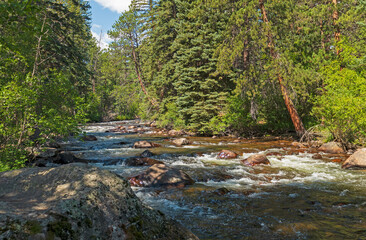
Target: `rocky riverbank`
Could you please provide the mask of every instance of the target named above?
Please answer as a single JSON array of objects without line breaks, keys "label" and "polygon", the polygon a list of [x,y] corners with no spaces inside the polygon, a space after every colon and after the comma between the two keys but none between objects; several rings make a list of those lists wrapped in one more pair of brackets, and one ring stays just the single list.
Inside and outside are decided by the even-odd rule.
[{"label": "rocky riverbank", "polygon": [[131,189],[128,181],[109,171],[79,163],[50,168],[30,168],[0,173],[0,239],[32,239],[36,240],[49,239],[170,239],[199,239],[175,221],[168,219],[165,215],[142,204]]},{"label": "rocky riverbank", "polygon": [[[88,124],[84,129],[87,135],[68,139],[57,146],[50,146],[37,154],[33,165],[51,167],[74,162],[81,162],[114,172],[129,181],[135,194],[146,204],[158,209],[186,226],[202,239],[241,239],[245,236],[250,236],[255,239],[298,239],[299,233],[316,239],[316,233],[308,230],[309,224],[315,218],[324,223],[319,228],[319,234],[329,233],[333,237],[346,236],[358,236],[348,227],[342,228],[345,233],[334,232],[331,228],[340,221],[339,214],[346,214],[358,220],[359,207],[363,206],[364,178],[364,171],[346,170],[366,167],[363,150],[351,157],[352,151],[346,151],[336,143],[323,144],[319,142],[296,142],[288,138],[271,137],[250,139],[245,139],[232,136],[220,137],[202,137],[182,131],[160,130],[149,124],[133,121]],[[356,222],[344,218],[341,222],[345,225]],[[289,204],[295,207],[288,208]]]}]

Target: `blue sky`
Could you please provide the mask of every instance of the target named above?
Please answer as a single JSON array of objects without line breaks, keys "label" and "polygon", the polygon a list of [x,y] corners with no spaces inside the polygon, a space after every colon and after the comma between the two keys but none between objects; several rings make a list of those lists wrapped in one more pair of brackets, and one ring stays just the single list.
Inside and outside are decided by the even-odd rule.
[{"label": "blue sky", "polygon": [[119,17],[123,11],[128,10],[128,6],[129,6],[132,0],[89,0],[91,6],[92,20],[92,33],[94,37],[96,37],[99,42],[100,35],[102,31],[102,37],[101,46],[106,49],[108,42],[112,41],[107,34],[108,30],[110,30],[112,26]]}]

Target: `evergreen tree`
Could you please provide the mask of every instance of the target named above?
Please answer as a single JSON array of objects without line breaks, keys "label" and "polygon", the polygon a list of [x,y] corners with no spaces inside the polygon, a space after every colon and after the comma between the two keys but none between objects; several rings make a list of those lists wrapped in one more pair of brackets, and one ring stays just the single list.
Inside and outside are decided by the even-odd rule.
[{"label": "evergreen tree", "polygon": [[225,75],[215,74],[217,61],[214,57],[214,52],[221,40],[221,35],[226,19],[222,8],[216,8],[212,7],[210,2],[200,1],[186,1],[180,3],[180,9],[186,9],[186,12],[179,12],[178,18],[180,20],[177,26],[177,36],[172,46],[176,51],[173,58],[174,64],[173,86],[178,96],[173,100],[179,111],[179,115],[184,121],[189,128],[203,132],[210,132],[209,122],[221,114],[224,109],[227,97],[232,85]]},{"label": "evergreen tree", "polygon": [[8,169],[21,166],[26,158],[25,148],[47,141],[56,136],[64,135],[77,130],[77,125],[83,118],[82,104],[83,100],[80,96],[86,93],[85,88],[88,79],[87,63],[88,59],[86,53],[87,43],[90,38],[90,31],[88,19],[88,4],[80,1],[26,1],[17,1],[11,0],[0,3],[0,60],[1,64],[0,71],[0,116],[1,122],[0,129],[0,170]]}]

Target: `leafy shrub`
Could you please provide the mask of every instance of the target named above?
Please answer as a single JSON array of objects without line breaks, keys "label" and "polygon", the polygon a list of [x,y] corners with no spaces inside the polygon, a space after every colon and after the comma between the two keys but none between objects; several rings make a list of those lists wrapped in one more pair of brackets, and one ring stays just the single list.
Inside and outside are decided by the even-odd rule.
[{"label": "leafy shrub", "polygon": [[339,141],[346,145],[350,144],[365,144],[366,134],[366,84],[365,69],[358,68],[357,59],[352,49],[342,43],[343,52],[341,54],[340,59],[331,63],[323,69],[324,84],[324,88],[321,89],[323,94],[315,98],[315,106],[313,110],[313,114],[318,117],[323,124],[331,133],[336,141]]}]

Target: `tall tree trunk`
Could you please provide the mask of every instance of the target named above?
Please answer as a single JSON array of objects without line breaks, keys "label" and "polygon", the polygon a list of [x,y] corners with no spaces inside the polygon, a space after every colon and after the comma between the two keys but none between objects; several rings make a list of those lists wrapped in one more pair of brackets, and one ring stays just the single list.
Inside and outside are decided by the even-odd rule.
[{"label": "tall tree trunk", "polygon": [[[339,16],[338,10],[337,7],[337,0],[332,0],[333,4],[334,4],[334,8],[335,8],[332,16],[333,18],[333,24],[335,28],[334,36],[336,45],[340,40],[340,29],[338,24],[337,23]],[[340,53],[340,50],[338,46],[336,46],[336,53],[338,57]]]},{"label": "tall tree trunk", "polygon": [[[96,74],[97,70],[97,66],[99,58],[99,49],[98,49],[95,55],[95,57],[93,67],[94,75],[93,73],[92,78],[92,91],[95,95],[96,91],[96,84],[94,73],[95,74]],[[99,37],[98,45],[99,47],[101,46],[102,34],[102,30]]]},{"label": "tall tree trunk", "polygon": [[35,59],[32,74],[32,79],[35,76],[39,62],[38,64],[38,61],[41,56],[41,45],[42,37],[44,33],[44,29],[46,21],[46,16],[45,14],[43,21],[41,29],[40,36],[38,37],[38,41],[37,45]]},{"label": "tall tree trunk", "polygon": [[[278,77],[278,82],[280,86],[281,91],[285,104],[290,116],[296,131],[297,135],[301,137],[302,136],[306,133],[306,131],[303,124],[301,119],[290,97],[287,89],[280,74],[278,74],[277,79]],[[274,60],[278,58],[278,53],[276,52],[272,34],[270,29],[269,28],[269,23],[266,10],[264,6],[264,0],[260,0],[259,2],[262,15],[263,22],[268,26],[268,48],[269,46],[271,56]]]},{"label": "tall tree trunk", "polygon": [[154,99],[150,98],[150,97],[144,85],[143,80],[142,74],[140,70],[141,69],[140,66],[139,60],[138,60],[135,47],[133,42],[133,38],[131,34],[130,36],[131,44],[131,49],[136,73],[142,90],[148,99],[151,104],[156,108],[158,108],[158,104],[157,103]]}]

